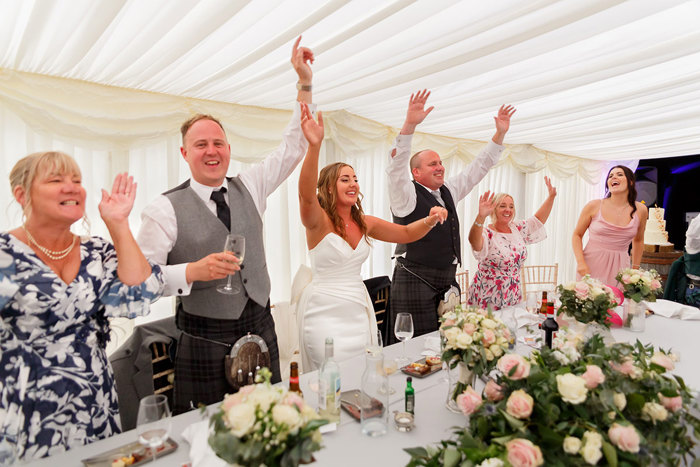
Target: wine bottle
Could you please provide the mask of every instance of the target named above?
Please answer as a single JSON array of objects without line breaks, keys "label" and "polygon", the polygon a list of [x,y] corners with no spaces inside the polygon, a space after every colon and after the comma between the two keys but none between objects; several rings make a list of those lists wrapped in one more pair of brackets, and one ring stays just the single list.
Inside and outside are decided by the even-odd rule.
[{"label": "wine bottle", "polygon": [[544,332],[545,336],[545,345],[550,348],[552,348],[552,340],[556,337],[556,333],[559,329],[559,325],[554,318],[554,306],[552,302],[547,303],[547,316],[541,326]]},{"label": "wine bottle", "polygon": [[339,367],[333,357],[334,351],[333,338],[327,337],[325,343],[325,357],[319,373],[319,414],[323,418],[328,420],[332,423],[340,423],[340,374]]}]

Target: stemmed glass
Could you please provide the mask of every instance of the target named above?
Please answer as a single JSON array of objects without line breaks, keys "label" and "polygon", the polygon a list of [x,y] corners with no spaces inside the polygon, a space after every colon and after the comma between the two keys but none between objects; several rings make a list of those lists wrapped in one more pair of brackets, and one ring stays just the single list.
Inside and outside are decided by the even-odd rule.
[{"label": "stemmed glass", "polygon": [[[232,252],[237,258],[239,264],[243,262],[245,251],[245,239],[242,235],[230,234],[226,236],[224,247],[224,252]],[[240,286],[232,284],[232,275],[228,275],[227,283],[217,286],[217,291],[224,294],[236,294],[240,292]]]},{"label": "stemmed glass", "polygon": [[156,450],[167,440],[171,430],[171,415],[166,395],[160,394],[158,395],[149,395],[140,400],[137,418],[137,425],[138,439],[141,444],[150,447],[154,461],[156,458]]},{"label": "stemmed glass", "polygon": [[408,313],[397,313],[396,318],[394,332],[397,339],[402,342],[403,352],[403,356],[398,361],[401,366],[405,366],[410,362],[406,354],[405,341],[413,337],[414,329],[412,315]]}]

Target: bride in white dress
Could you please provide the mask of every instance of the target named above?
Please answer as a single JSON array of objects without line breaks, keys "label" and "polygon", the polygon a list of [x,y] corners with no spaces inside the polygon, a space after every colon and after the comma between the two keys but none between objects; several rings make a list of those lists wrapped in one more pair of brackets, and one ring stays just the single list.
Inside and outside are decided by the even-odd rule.
[{"label": "bride in white dress", "polygon": [[341,162],[324,167],[318,176],[318,156],[324,133],[321,112],[316,123],[307,107],[302,103],[302,131],[310,144],[299,177],[299,193],[301,220],[306,229],[307,244],[311,261],[312,279],[301,295],[297,309],[297,316],[302,367],[305,372],[319,368],[324,358],[324,345],[326,337],[334,338],[334,358],[341,360],[362,353],[368,341],[376,345],[377,327],[372,303],[361,277],[361,266],[370,253],[369,237],[393,243],[410,243],[424,236],[439,222],[445,222],[447,211],[440,207],[433,208],[428,217],[405,226],[392,223],[363,213],[359,185],[352,167]]}]

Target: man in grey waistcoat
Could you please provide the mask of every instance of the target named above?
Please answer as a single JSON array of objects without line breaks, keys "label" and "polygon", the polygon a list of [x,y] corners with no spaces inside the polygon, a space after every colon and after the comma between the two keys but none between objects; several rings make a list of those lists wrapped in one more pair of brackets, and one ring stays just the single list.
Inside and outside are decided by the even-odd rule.
[{"label": "man in grey waistcoat", "polygon": [[430,92],[425,90],[411,95],[404,125],[396,139],[387,171],[389,186],[390,207],[396,223],[405,225],[426,216],[432,207],[441,205],[447,209],[449,214],[446,222],[438,225],[423,238],[411,244],[397,246],[395,254],[396,261],[391,287],[390,330],[398,313],[404,312],[412,314],[415,337],[438,330],[437,306],[444,293],[453,286],[459,287],[455,279],[456,268],[461,262],[459,219],[456,210],[457,204],[481,181],[488,171],[499,159],[504,148],[503,141],[509,127],[511,115],[516,111],[512,106],[501,106],[495,119],[496,133],[472,163],[461,172],[445,180],[445,171],[440,156],[433,150],[425,149],[410,156],[412,136],[416,128],[434,108],[424,109]]},{"label": "man in grey waistcoat", "polygon": [[[200,403],[209,404],[222,400],[225,393],[234,391],[225,378],[224,358],[238,339],[249,332],[261,336],[269,348],[273,383],[280,380],[279,354],[269,300],[270,284],[263,242],[263,217],[267,198],[292,172],[305,155],[307,144],[300,127],[300,105],[295,103],[292,119],[284,131],[282,144],[261,162],[233,177],[226,177],[230,160],[230,148],[222,124],[212,116],[197,114],[182,125],[182,155],[188,163],[192,177],[154,200],[143,210],[138,242],[146,257],[162,266],[166,279],[165,295],[177,296],[176,325],[182,332],[175,361],[174,413],[180,413],[195,407]],[[311,92],[313,53],[309,49],[299,46],[300,36],[294,45],[291,61],[298,75],[297,100],[311,105]],[[228,233],[244,235],[246,244],[245,261],[238,265],[233,254],[222,252]],[[229,274],[241,291],[236,294],[220,294],[215,287],[225,282]]]}]

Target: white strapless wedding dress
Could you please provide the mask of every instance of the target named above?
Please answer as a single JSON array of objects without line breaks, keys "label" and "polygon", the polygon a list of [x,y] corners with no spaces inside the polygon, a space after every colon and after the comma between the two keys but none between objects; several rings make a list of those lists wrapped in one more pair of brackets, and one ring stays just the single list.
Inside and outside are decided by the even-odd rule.
[{"label": "white strapless wedding dress", "polygon": [[311,261],[312,279],[302,293],[297,308],[297,315],[303,371],[307,372],[320,368],[325,355],[325,339],[331,336],[334,340],[334,358],[339,361],[362,353],[369,341],[376,344],[377,326],[372,302],[361,277],[361,266],[369,255],[370,247],[363,237],[354,250],[342,237],[334,233],[328,233],[309,253]]}]

